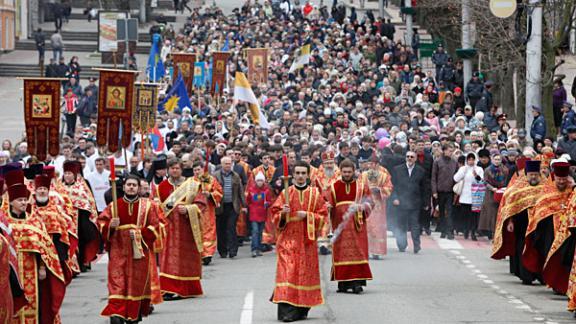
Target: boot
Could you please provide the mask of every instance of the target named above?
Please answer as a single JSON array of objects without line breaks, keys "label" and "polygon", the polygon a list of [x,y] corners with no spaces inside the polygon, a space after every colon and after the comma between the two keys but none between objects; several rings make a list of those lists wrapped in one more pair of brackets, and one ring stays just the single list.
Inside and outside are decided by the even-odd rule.
[{"label": "boot", "polygon": [[120,317],[116,316],[112,316],[111,318],[110,316],[110,324],[123,324],[125,323],[124,319],[123,319]]}]

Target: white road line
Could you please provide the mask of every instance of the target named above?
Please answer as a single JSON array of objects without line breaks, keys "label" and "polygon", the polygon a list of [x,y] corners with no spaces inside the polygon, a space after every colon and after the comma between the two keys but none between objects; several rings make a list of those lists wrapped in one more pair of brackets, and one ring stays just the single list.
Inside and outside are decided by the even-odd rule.
[{"label": "white road line", "polygon": [[444,239],[440,238],[439,233],[433,233],[431,237],[432,237],[433,240],[437,242],[438,246],[442,249],[447,250],[462,250],[463,246],[456,240],[452,240]]},{"label": "white road line", "polygon": [[95,263],[99,264],[105,264],[109,263],[108,253],[104,253],[106,254],[103,254],[101,258]]},{"label": "white road line", "polygon": [[240,324],[250,324],[252,323],[253,315],[254,293],[253,291],[249,291],[246,295],[244,301],[244,303],[240,319]]}]

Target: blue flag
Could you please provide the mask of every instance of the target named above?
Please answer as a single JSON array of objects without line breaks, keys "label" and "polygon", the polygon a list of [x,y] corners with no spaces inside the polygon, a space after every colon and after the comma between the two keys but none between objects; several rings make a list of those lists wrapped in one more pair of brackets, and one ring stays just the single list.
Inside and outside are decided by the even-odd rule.
[{"label": "blue flag", "polygon": [[163,78],[165,73],[165,69],[162,60],[160,56],[160,48],[161,36],[158,34],[154,34],[152,38],[152,44],[149,57],[147,66],[148,76],[151,82],[156,82]]},{"label": "blue flag", "polygon": [[194,71],[193,86],[196,88],[203,88],[205,85],[205,62],[198,62],[194,63]]},{"label": "blue flag", "polygon": [[221,47],[221,51],[225,51],[223,52],[229,51],[229,38],[230,37],[226,36],[225,42],[222,48]]},{"label": "blue flag", "polygon": [[209,89],[211,88],[212,78],[212,72],[213,68],[212,67],[213,65],[211,61],[209,64],[207,73],[205,79],[206,84],[206,88]]},{"label": "blue flag", "polygon": [[160,104],[157,111],[161,112],[165,110],[171,112],[173,112],[177,108],[181,111],[187,107],[192,109],[189,97],[186,89],[186,85],[180,73],[177,79],[163,101]]}]

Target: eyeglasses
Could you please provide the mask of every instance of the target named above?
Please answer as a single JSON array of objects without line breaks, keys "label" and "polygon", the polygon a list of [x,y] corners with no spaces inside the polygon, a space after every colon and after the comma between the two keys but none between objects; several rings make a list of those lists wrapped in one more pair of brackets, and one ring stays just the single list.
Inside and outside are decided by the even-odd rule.
[{"label": "eyeglasses", "polygon": [[409,159],[416,158],[416,156],[411,155],[407,155],[406,158]]}]

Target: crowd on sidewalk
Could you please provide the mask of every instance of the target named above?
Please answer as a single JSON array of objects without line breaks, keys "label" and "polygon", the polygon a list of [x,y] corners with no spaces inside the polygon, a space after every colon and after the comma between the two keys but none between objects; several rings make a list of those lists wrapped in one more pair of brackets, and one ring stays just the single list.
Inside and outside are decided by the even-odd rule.
[{"label": "crowd on sidewalk", "polygon": [[[547,129],[542,107],[529,107],[535,116],[529,130],[513,127],[492,96],[497,85],[478,71],[465,81],[461,62],[439,45],[432,58],[435,70],[423,70],[417,46],[394,41],[396,30],[391,22],[374,16],[369,10],[362,18],[335,1],[332,11],[306,3],[297,6],[285,1],[247,2],[228,17],[215,7],[192,11],[182,30],[158,29],[163,39],[160,57],[167,71],[162,87],[162,98],[170,91],[173,51],[194,52],[200,62],[210,62],[212,54],[226,44],[229,51],[227,86],[220,101],[201,93],[191,94],[191,106],[171,111],[160,109],[154,127],[144,144],[136,133],[129,148],[112,153],[96,146],[98,80],[91,79],[84,85],[77,56],[67,65],[61,55],[45,69],[47,76],[67,77],[62,83],[63,124],[60,154],[41,161],[28,154],[26,138],[14,144],[5,139],[0,152],[0,170],[6,184],[0,219],[0,243],[15,246],[17,260],[36,254],[43,256],[32,268],[19,268],[12,258],[0,259],[12,261],[11,296],[4,304],[56,318],[66,284],[89,268],[98,252],[110,253],[109,289],[110,297],[102,314],[111,317],[111,323],[135,323],[151,313],[154,305],[163,301],[202,295],[201,278],[202,266],[220,266],[215,258],[236,258],[240,246],[249,239],[252,258],[274,249],[278,255],[278,273],[272,301],[279,304],[278,319],[287,322],[307,318],[310,307],[323,303],[318,266],[318,254],[334,254],[332,281],[338,281],[338,292],[361,293],[372,276],[368,263],[387,255],[387,230],[393,231],[399,252],[407,251],[410,231],[412,253],[421,253],[420,237],[437,230],[446,239],[494,240],[494,258],[511,257],[511,270],[530,285],[536,278],[571,297],[573,288],[568,279],[572,268],[570,230],[573,225],[572,200],[576,161],[576,118],[560,81],[556,82],[554,116],[560,138]],[[235,71],[247,72],[244,48],[269,48],[269,82],[252,87],[270,128],[254,122],[248,105],[233,99]],[[311,48],[309,64],[290,72],[297,50],[308,43]],[[23,237],[33,226],[44,244],[29,250]],[[23,289],[30,273],[40,278],[32,290]],[[38,290],[42,298],[53,297],[51,305],[35,300]],[[17,314],[23,322],[34,313],[21,310]]]}]

